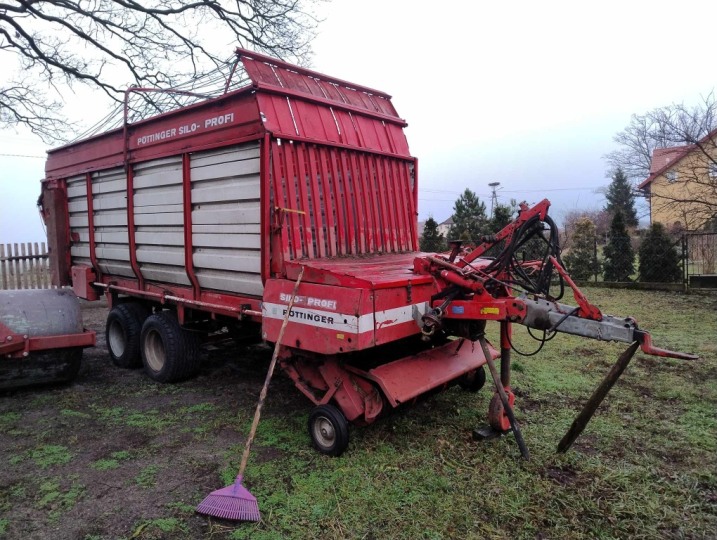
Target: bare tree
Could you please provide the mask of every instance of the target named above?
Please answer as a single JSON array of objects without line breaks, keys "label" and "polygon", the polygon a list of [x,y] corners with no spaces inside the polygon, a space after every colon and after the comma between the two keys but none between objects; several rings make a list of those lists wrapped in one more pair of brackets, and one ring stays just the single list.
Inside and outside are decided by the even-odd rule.
[{"label": "bare tree", "polygon": [[576,231],[580,222],[586,219],[592,223],[595,231],[595,235],[599,243],[603,243],[607,242],[611,219],[610,213],[605,210],[580,210],[576,209],[567,212],[564,217],[563,222],[563,231],[562,246],[569,249],[573,244],[575,231]]},{"label": "bare tree", "polygon": [[613,140],[618,144],[619,148],[605,156],[612,173],[620,167],[632,180],[643,180],[649,176],[653,153],[656,148],[665,148],[695,144],[706,136],[716,127],[717,113],[717,102],[714,93],[710,93],[695,106],[691,107],[684,104],[674,104],[658,108],[641,115],[633,114],[630,123],[625,129],[614,136]]},{"label": "bare tree", "polygon": [[237,45],[303,63],[307,62],[317,20],[311,14],[312,0],[107,0],[79,1],[75,0],[0,0],[0,61],[4,67],[16,65],[17,73],[0,82],[0,128],[24,125],[47,141],[61,139],[69,126],[62,114],[63,90],[75,83],[82,83],[98,89],[111,100],[119,103],[128,84],[152,87],[170,87],[187,80],[206,80],[206,74],[225,65],[233,47]]},{"label": "bare tree", "polygon": [[653,212],[660,208],[670,208],[673,214],[682,214],[680,219],[683,224],[702,224],[714,219],[717,215],[717,115],[717,100],[711,92],[695,106],[676,104],[655,109],[643,115],[633,115],[630,124],[613,138],[621,148],[605,156],[612,170],[622,169],[628,177],[639,182],[648,178],[657,171],[651,168],[654,150],[664,148],[676,148],[670,163],[679,163],[679,176],[676,180],[679,184],[679,189],[661,190],[647,190],[644,194],[649,197]]}]

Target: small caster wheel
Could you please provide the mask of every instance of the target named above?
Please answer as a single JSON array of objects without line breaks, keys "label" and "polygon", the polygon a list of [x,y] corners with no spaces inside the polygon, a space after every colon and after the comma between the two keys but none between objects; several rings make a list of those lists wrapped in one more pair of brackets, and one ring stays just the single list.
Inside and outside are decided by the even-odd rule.
[{"label": "small caster wheel", "polygon": [[476,392],[483,388],[486,381],[485,368],[481,367],[471,372],[467,373],[459,378],[458,383],[463,390],[471,392]]},{"label": "small caster wheel", "polygon": [[[510,421],[505,411],[502,400],[496,391],[493,396],[489,405],[488,419],[491,427],[496,431],[504,432],[511,429]],[[509,404],[513,408],[515,399],[515,395],[510,390],[506,390]]]},{"label": "small caster wheel", "polygon": [[348,423],[342,412],[334,405],[327,404],[318,406],[313,409],[309,417],[308,424],[309,434],[312,440],[313,446],[320,452],[326,455],[333,456],[339,456],[348,448],[349,440]]}]

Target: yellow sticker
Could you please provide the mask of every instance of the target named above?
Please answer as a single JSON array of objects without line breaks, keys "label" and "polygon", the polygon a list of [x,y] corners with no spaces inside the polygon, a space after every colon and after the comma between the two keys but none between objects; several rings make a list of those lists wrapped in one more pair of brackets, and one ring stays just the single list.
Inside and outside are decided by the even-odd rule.
[{"label": "yellow sticker", "polygon": [[345,335],[340,333],[338,334],[336,334],[337,339],[343,340],[345,339]]},{"label": "yellow sticker", "polygon": [[490,314],[499,315],[500,311],[498,307],[482,307],[480,311],[481,314]]}]

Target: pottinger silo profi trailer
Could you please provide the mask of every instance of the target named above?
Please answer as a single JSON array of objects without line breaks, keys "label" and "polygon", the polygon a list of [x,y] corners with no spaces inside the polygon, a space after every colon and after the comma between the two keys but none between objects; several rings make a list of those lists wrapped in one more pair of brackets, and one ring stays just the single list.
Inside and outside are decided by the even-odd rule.
[{"label": "pottinger silo profi trailer", "polygon": [[[540,284],[532,296],[546,299],[552,264],[516,269],[513,255],[487,279],[472,259],[458,257],[458,249],[448,258],[417,253],[417,160],[410,155],[403,127],[388,95],[243,50],[236,51],[251,84],[227,94],[51,151],[47,163],[43,203],[57,281],[71,284],[80,297],[93,300],[104,291],[112,307],[107,320],[107,342],[112,360],[122,368],[143,364],[149,376],[159,381],[176,381],[197,373],[198,341],[202,333],[227,325],[231,330],[275,342],[300,268],[305,272],[283,341],[282,367],[316,407],[310,415],[309,430],[315,446],[323,453],[338,455],[348,444],[347,422],[370,424],[384,411],[457,382],[475,390],[484,384],[486,356],[501,357],[504,385],[509,393],[510,321],[525,322],[527,310],[534,315],[528,322],[539,328],[566,309],[557,304],[530,304],[511,296],[511,274],[539,274]],[[573,320],[589,315],[593,324],[584,336],[633,339],[633,322],[619,321],[622,333],[600,333],[616,324],[612,319],[601,322],[594,312],[571,311],[553,327],[581,332]],[[517,222],[498,236],[521,242],[547,223],[547,201],[537,210],[524,208]],[[502,320],[501,351],[464,344],[481,336],[486,320]],[[491,407],[492,423],[504,429],[504,410]]]}]

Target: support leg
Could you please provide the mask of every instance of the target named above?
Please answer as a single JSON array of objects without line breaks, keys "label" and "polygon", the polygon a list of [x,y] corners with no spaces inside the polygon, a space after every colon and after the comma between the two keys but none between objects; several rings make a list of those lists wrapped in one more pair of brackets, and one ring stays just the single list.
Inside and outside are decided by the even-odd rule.
[{"label": "support leg", "polygon": [[627,350],[622,353],[615,364],[592,395],[572,424],[570,428],[560,442],[557,448],[557,453],[564,453],[571,447],[573,443],[585,428],[598,407],[626,368],[639,346],[639,342],[634,342]]}]

